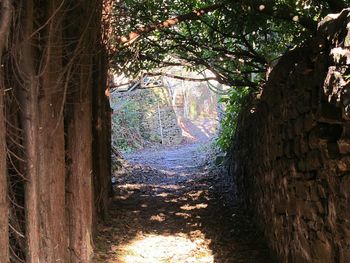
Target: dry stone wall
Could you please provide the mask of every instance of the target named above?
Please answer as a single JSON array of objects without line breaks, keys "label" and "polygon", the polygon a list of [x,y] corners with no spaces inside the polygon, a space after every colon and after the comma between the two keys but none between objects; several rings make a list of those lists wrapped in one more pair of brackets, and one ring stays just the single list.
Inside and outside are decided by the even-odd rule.
[{"label": "dry stone wall", "polygon": [[242,114],[232,151],[230,171],[235,177],[239,199],[256,214],[256,219],[263,230],[272,248],[278,255],[281,262],[320,262],[325,263],[336,262],[345,263],[350,262],[350,108],[350,10],[345,10],[337,17],[329,17],[319,25],[318,34],[314,42],[306,47],[291,52],[282,58],[271,74],[270,78],[261,95],[251,101]]}]

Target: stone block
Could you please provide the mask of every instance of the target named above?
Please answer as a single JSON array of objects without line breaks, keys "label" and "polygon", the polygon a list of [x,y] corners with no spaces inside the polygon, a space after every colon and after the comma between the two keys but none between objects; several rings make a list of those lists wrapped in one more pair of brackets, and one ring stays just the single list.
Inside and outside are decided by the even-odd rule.
[{"label": "stone block", "polygon": [[314,127],[315,127],[317,123],[316,122],[314,114],[311,112],[310,112],[304,115],[304,127],[305,131],[309,131],[310,130]]},{"label": "stone block", "polygon": [[278,201],[277,201],[274,207],[274,212],[279,215],[281,215],[286,214],[287,208],[287,200],[283,199],[282,199]]},{"label": "stone block", "polygon": [[296,156],[300,156],[301,152],[300,145],[300,138],[296,138],[293,143],[293,151]]},{"label": "stone block", "polygon": [[288,141],[288,140],[284,142],[283,147],[283,151],[284,155],[288,158],[291,158],[293,154],[292,151],[293,153],[293,141]]},{"label": "stone block", "polygon": [[305,91],[302,95],[297,98],[295,104],[296,102],[296,108],[299,114],[303,114],[309,110],[310,110],[311,106],[310,105],[311,96],[310,93],[306,92]]},{"label": "stone block", "polygon": [[298,170],[302,172],[305,172],[306,170],[306,164],[305,159],[301,158],[303,159],[299,159],[297,165]]},{"label": "stone block", "polygon": [[308,220],[317,220],[317,212],[313,206],[311,202],[307,201],[299,200],[296,205],[299,212],[298,214],[303,218],[307,219]]},{"label": "stone block", "polygon": [[347,122],[343,123],[343,132],[341,138],[342,139],[349,141],[350,141],[350,122]]},{"label": "stone block", "polygon": [[308,200],[311,201],[315,201],[313,202],[320,201],[321,197],[320,199],[319,189],[318,185],[312,184],[309,187],[309,196]]},{"label": "stone block", "polygon": [[314,202],[312,202],[316,209],[318,214],[323,215],[325,214],[325,208],[322,202],[318,201]]},{"label": "stone block", "polygon": [[305,202],[308,198],[309,187],[308,184],[303,181],[296,181],[294,185],[296,196],[299,200],[304,200]]},{"label": "stone block", "polygon": [[310,134],[310,138],[314,137],[319,139],[320,140],[324,140],[328,142],[337,142],[340,138],[342,135],[343,130],[343,126],[339,124],[319,123],[316,127],[311,130]]},{"label": "stone block", "polygon": [[304,129],[304,116],[300,116],[302,117],[297,118],[294,123],[294,134],[298,136],[303,133]]},{"label": "stone block", "polygon": [[308,145],[311,150],[317,149],[319,148],[321,143],[321,139],[318,137],[316,133],[312,131],[313,132],[310,132],[308,140]]},{"label": "stone block", "polygon": [[331,142],[327,144],[327,157],[333,159],[337,159],[335,158],[339,157],[340,152],[339,149],[338,144],[333,142]]},{"label": "stone block", "polygon": [[326,232],[324,231],[316,231],[316,235],[317,239],[324,243],[327,243],[328,242],[328,238]]},{"label": "stone block", "polygon": [[300,137],[300,150],[301,154],[304,154],[308,152],[309,150],[309,146],[308,142],[307,137],[303,135],[303,136]]},{"label": "stone block", "polygon": [[293,263],[310,263],[310,259],[306,254],[305,256],[304,251],[291,251],[291,257],[290,255],[291,260],[290,261],[286,261],[284,262]]},{"label": "stone block", "polygon": [[341,124],[343,121],[342,116],[342,112],[341,108],[338,107],[333,104],[323,102],[321,107],[320,108],[319,114],[317,120],[320,122],[328,123],[333,124]]},{"label": "stone block", "polygon": [[[347,198],[350,198],[350,174],[348,174],[346,175],[341,178],[340,185],[340,192],[342,195],[343,196]],[[350,200],[348,200],[348,203],[350,203]]]},{"label": "stone block", "polygon": [[277,146],[277,157],[282,157],[283,155],[283,143],[281,142],[282,143],[278,143]]},{"label": "stone block", "polygon": [[339,246],[339,263],[349,263],[350,259],[350,246],[344,247],[345,246],[341,246],[340,248]]},{"label": "stone block", "polygon": [[350,156],[346,156],[342,158],[341,157],[341,161],[340,159],[337,164],[338,164],[337,171],[338,169],[338,172],[342,174],[343,173],[350,171]]},{"label": "stone block", "polygon": [[317,193],[318,191],[318,196],[322,199],[326,199],[328,195],[327,191],[326,190],[323,185],[318,184],[317,189],[318,189]]},{"label": "stone block", "polygon": [[296,119],[299,115],[299,113],[297,108],[293,103],[289,109],[289,117],[292,119]]},{"label": "stone block", "polygon": [[307,171],[311,171],[319,169],[322,165],[321,161],[320,152],[316,150],[310,151],[312,152],[307,153],[306,158],[306,169]]},{"label": "stone block", "polygon": [[287,129],[287,133],[288,139],[293,139],[295,135],[294,134],[294,120],[290,120],[288,123]]},{"label": "stone block", "polygon": [[315,240],[310,242],[310,247],[312,262],[317,262],[314,260],[318,260],[319,262],[328,263],[334,262],[333,259],[334,257],[333,252],[331,246],[327,240],[327,242],[323,242],[320,240]]},{"label": "stone block", "polygon": [[311,106],[313,110],[315,110],[319,108],[320,102],[321,92],[324,93],[321,90],[321,88],[317,86],[315,86],[311,91]]},{"label": "stone block", "polygon": [[339,152],[341,154],[346,154],[350,153],[350,140],[344,140],[342,139],[337,141]]}]

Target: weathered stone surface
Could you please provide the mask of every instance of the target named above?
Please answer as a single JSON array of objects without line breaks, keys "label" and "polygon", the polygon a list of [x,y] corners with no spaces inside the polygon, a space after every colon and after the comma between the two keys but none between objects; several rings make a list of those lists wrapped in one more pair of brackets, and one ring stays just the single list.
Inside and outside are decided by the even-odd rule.
[{"label": "weathered stone surface", "polygon": [[348,140],[338,140],[337,142],[339,150],[340,153],[343,154],[349,154],[350,152],[350,141]]},{"label": "weathered stone surface", "polygon": [[312,262],[334,262],[333,259],[333,254],[331,246],[328,242],[323,242],[320,240],[316,240],[312,242],[311,243],[311,256],[313,260]]},{"label": "weathered stone surface", "polygon": [[345,247],[341,246],[339,249],[339,263],[348,263],[350,258],[350,247]]},{"label": "weathered stone surface", "polygon": [[350,262],[350,88],[345,75],[349,75],[350,51],[343,44],[347,41],[338,38],[350,36],[350,28],[344,28],[350,21],[350,9],[346,9],[342,14],[323,23],[319,27],[319,36],[313,46],[295,50],[281,60],[271,73],[269,81],[266,85],[259,101],[255,103],[255,118],[248,112],[242,114],[235,142],[235,150],[232,154],[232,162],[236,168],[233,174],[237,182],[238,194],[245,205],[257,214],[256,218],[273,248],[279,256],[281,262],[296,263],[308,262],[317,263]]},{"label": "weathered stone surface", "polygon": [[[350,174],[346,174],[348,175],[345,175],[342,179],[340,183],[340,192],[344,197],[349,198],[348,202],[350,206]],[[350,218],[349,219],[350,221]]]},{"label": "weathered stone surface", "polygon": [[340,160],[338,162],[338,169],[339,173],[344,173],[348,171],[350,171],[350,156],[346,156],[344,157]]}]

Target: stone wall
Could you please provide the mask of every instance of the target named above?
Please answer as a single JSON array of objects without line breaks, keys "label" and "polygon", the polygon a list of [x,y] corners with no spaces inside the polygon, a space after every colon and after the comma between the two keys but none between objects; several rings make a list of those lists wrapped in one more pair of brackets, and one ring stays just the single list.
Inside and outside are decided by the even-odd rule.
[{"label": "stone wall", "polygon": [[271,74],[268,82],[260,95],[249,103],[242,114],[232,151],[230,171],[236,179],[238,197],[255,215],[257,222],[263,230],[272,248],[278,255],[281,262],[322,262],[326,263],[335,262],[350,263],[350,105],[350,86],[349,82],[350,70],[348,66],[350,62],[350,10],[344,10],[338,18],[329,17],[319,25],[318,34],[313,44],[291,52],[282,58]]}]

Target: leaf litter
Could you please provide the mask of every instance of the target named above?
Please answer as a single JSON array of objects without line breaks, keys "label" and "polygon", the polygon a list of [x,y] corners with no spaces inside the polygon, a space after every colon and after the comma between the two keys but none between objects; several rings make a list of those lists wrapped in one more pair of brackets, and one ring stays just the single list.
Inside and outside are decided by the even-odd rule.
[{"label": "leaf litter", "polygon": [[146,150],[126,155],[126,166],[122,173],[115,173],[116,182],[114,186],[115,194],[111,205],[109,218],[99,225],[96,245],[95,262],[118,263],[212,263],[216,262],[229,263],[271,263],[276,262],[265,243],[262,233],[255,227],[254,222],[247,212],[236,203],[233,180],[222,167],[213,167],[208,165],[207,147],[200,144],[187,144],[180,147]]}]

